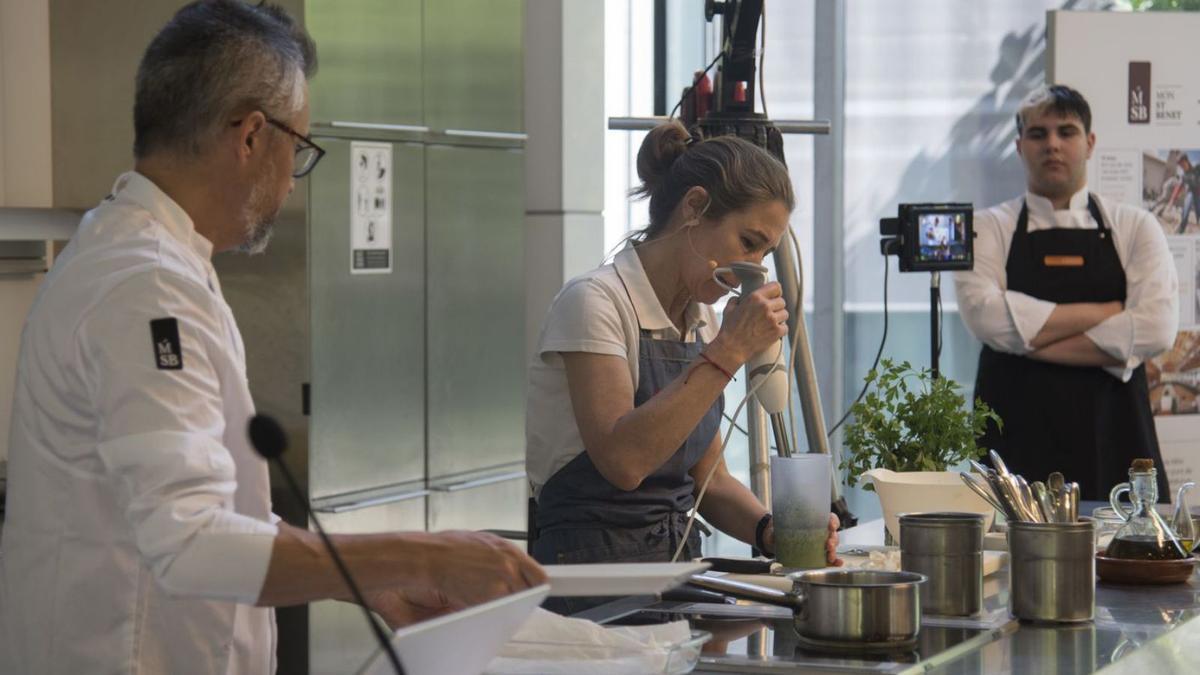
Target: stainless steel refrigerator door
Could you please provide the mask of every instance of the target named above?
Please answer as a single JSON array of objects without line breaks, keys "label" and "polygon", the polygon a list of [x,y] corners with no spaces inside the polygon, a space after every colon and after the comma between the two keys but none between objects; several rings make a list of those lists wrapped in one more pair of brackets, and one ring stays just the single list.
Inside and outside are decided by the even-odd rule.
[{"label": "stainless steel refrigerator door", "polygon": [[318,46],[319,75],[311,81],[313,123],[341,122],[356,124],[423,125],[422,68],[422,0],[308,0],[305,5],[305,25]]},{"label": "stainless steel refrigerator door", "polygon": [[[335,601],[322,601],[309,605],[310,675],[341,675],[358,672],[378,646],[359,606],[351,603]],[[421,531],[424,527],[426,506],[424,499],[414,499],[397,503],[339,514],[321,514],[321,520],[328,532],[345,534],[396,531]],[[398,566],[404,566],[405,560],[396,560]]]},{"label": "stainless steel refrigerator door", "polygon": [[[523,463],[504,473],[497,472],[489,479],[447,485],[445,489],[432,492],[428,500],[428,527],[431,532],[457,529],[526,531],[527,490]],[[525,543],[521,541],[515,543],[524,551]]]},{"label": "stainless steel refrigerator door", "polygon": [[425,123],[437,131],[521,132],[523,128],[523,0],[438,0],[425,3],[424,26],[424,75]]},{"label": "stainless steel refrigerator door", "polygon": [[386,274],[350,274],[350,141],[323,137],[318,142],[329,151],[310,183],[310,294],[312,346],[311,359],[310,496],[316,500],[425,478],[425,400],[424,146],[393,143],[392,209],[393,219],[392,239],[393,271]]},{"label": "stainless steel refrigerator door", "polygon": [[524,396],[523,151],[429,145],[427,152],[427,353],[428,385],[427,396],[428,470],[429,480],[524,461]]}]

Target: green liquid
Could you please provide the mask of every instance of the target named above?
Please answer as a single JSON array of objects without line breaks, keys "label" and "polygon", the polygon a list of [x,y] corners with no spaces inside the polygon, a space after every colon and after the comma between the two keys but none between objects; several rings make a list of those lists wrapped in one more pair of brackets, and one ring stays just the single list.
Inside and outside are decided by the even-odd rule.
[{"label": "green liquid", "polygon": [[827,566],[825,545],[828,537],[827,528],[795,530],[782,529],[777,524],[775,532],[776,558],[784,567],[806,569],[823,568]]}]

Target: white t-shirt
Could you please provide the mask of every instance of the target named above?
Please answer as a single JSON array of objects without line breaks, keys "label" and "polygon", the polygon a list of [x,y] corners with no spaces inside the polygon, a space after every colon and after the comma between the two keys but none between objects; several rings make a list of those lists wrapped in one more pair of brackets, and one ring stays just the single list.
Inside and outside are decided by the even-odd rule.
[{"label": "white t-shirt", "polygon": [[109,199],[85,215],[79,229],[42,284],[23,330],[16,378],[9,450],[8,508],[0,560],[0,673],[178,673],[212,675],[255,675],[274,672],[275,627],[273,610],[252,606],[262,588],[278,527],[271,511],[267,465],[249,446],[245,427],[254,410],[248,386],[241,338],[210,261],[213,245],[196,232],[188,215],[146,177],[132,172],[120,176]]},{"label": "white t-shirt", "polygon": [[[1028,233],[1054,228],[1069,229],[1098,229],[1088,209],[1088,190],[1084,188],[1071,197],[1068,210],[1056,210],[1047,198],[1031,193],[974,214],[974,224],[977,235],[974,245],[975,263],[973,271],[955,273],[957,303],[965,325],[978,340],[999,351],[1023,355],[1032,350],[1031,342],[1043,327],[1057,304],[1008,289],[1006,267],[1010,247],[1023,201],[1028,205]],[[1113,244],[1126,276],[1127,295],[1124,310],[1084,333],[1101,349],[1125,364],[1104,369],[1114,376],[1126,382],[1140,363],[1173,346],[1178,324],[1178,283],[1175,265],[1160,224],[1149,211],[1123,203],[1109,204],[1097,195],[1098,205],[1112,234]]]},{"label": "white t-shirt", "polygon": [[618,356],[627,360],[633,387],[637,389],[640,329],[648,330],[653,339],[712,342],[719,329],[716,313],[711,306],[692,302],[684,314],[688,333],[682,337],[659,302],[634,247],[628,246],[615,256],[614,261],[569,281],[554,299],[545,319],[536,352],[530,365],[526,412],[526,461],[528,478],[535,497],[548,479],[584,450],[571,402],[562,352],[585,352]]}]

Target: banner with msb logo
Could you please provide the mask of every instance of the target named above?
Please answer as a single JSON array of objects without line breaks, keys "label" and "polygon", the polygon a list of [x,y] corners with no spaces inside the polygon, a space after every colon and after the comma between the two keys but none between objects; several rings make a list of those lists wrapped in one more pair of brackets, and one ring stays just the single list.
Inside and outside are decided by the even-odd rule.
[{"label": "banner with msb logo", "polygon": [[1176,264],[1180,288],[1180,329],[1173,348],[1146,363],[1151,401],[1167,473],[1172,485],[1200,478],[1200,74],[1188,47],[1200,33],[1200,12],[1087,12],[1053,11],[1047,13],[1047,83],[1073,86],[1089,100],[1097,143],[1088,167],[1089,188],[1107,198],[1139,205],[1153,213],[1167,238]]}]

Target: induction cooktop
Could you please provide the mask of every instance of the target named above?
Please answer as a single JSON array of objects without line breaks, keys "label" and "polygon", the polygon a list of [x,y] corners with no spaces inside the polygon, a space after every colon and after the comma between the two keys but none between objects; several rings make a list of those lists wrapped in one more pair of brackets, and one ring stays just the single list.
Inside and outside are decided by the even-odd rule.
[{"label": "induction cooktop", "polygon": [[1007,621],[961,622],[967,625],[940,625],[924,622],[915,644],[892,648],[870,648],[814,644],[797,634],[790,609],[758,604],[721,605],[700,603],[670,603],[664,602],[614,620],[612,624],[634,624],[657,623],[686,619],[693,629],[710,632],[714,637],[704,647],[696,672],[775,673],[798,670],[841,673],[904,673],[911,670],[919,672],[931,666],[970,658],[979,647],[998,638],[1011,628]]}]

